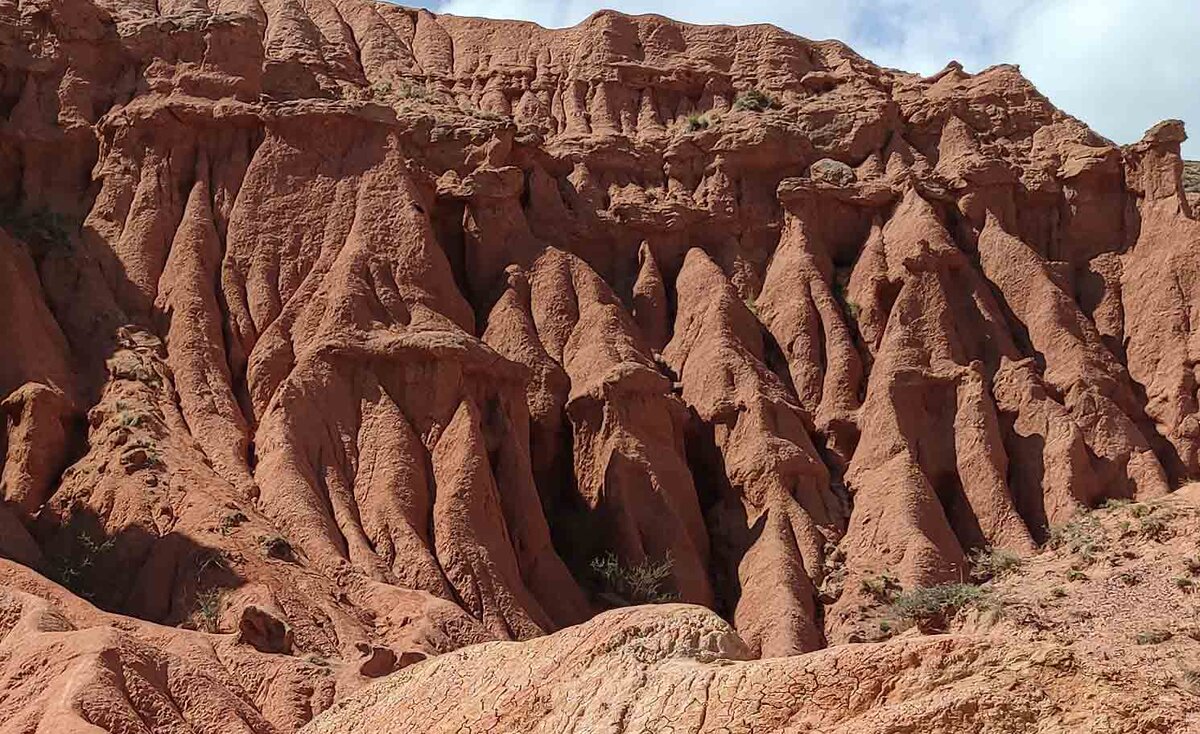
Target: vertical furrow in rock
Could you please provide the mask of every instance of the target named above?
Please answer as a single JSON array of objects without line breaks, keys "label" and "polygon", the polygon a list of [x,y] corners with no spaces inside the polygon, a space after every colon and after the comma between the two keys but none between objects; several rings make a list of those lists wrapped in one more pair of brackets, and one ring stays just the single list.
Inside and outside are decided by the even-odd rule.
[{"label": "vertical furrow in rock", "polygon": [[993,379],[992,391],[998,408],[1009,423],[1005,431],[1005,444],[1009,462],[1007,480],[1017,508],[1035,539],[1044,543],[1051,528],[1065,524],[1080,511],[1095,505],[1107,491],[1097,478],[1082,430],[1063,406],[1048,395],[1033,357],[1015,361],[1004,358]]},{"label": "vertical furrow in rock", "polygon": [[669,381],[658,372],[630,317],[606,283],[581,260],[557,250],[549,249],[534,264],[531,299],[533,319],[546,352],[560,362],[570,381],[565,413],[572,424],[575,481],[586,524],[600,541],[599,547],[612,549],[625,564],[670,562],[673,586],[683,600],[711,605],[712,593],[707,571],[708,540],[683,445],[684,408],[671,393]]},{"label": "vertical furrow in rock", "polygon": [[760,318],[780,346],[787,359],[792,382],[801,406],[814,422],[820,407],[827,363],[821,319],[812,298],[812,281],[821,279],[801,222],[794,218],[789,220],[788,227],[767,271],[762,291],[754,303]]},{"label": "vertical furrow in rock", "polygon": [[592,610],[552,543],[550,529],[541,504],[531,465],[530,424],[524,394],[514,383],[486,404],[484,433],[505,519],[521,577],[531,593],[546,612],[552,625],[545,630],[579,623],[591,616]]},{"label": "vertical furrow in rock", "polygon": [[208,0],[211,8],[214,12],[235,13],[244,14],[255,18],[265,32],[268,23],[266,11],[263,6],[262,0]]},{"label": "vertical furrow in rock", "polygon": [[0,315],[0,340],[5,345],[4,358],[0,360],[0,395],[6,396],[26,382],[36,381],[51,385],[68,394],[75,393],[75,380],[72,374],[70,347],[51,310],[47,307],[37,270],[25,247],[5,229],[0,229]]},{"label": "vertical furrow in rock", "polygon": [[450,36],[441,26],[436,16],[425,9],[417,10],[417,23],[412,45],[412,52],[420,70],[429,77],[440,78],[448,76],[454,67],[454,55],[453,42]]},{"label": "vertical furrow in rock", "polygon": [[884,244],[882,223],[875,221],[849,279],[847,298],[857,306],[857,326],[869,354],[874,355],[879,349],[890,313],[899,290],[899,284],[891,278]]},{"label": "vertical furrow in rock", "polygon": [[483,340],[502,356],[527,368],[530,374],[525,389],[530,421],[530,461],[542,502],[548,513],[557,514],[570,504],[574,484],[569,431],[566,426],[565,406],[570,389],[570,379],[559,363],[548,354],[541,341],[531,311],[531,290],[527,274],[515,265],[507,270],[507,288],[488,317]]},{"label": "vertical furrow in rock", "polygon": [[49,499],[69,458],[74,423],[77,419],[77,381],[72,374],[71,348],[46,303],[37,272],[24,244],[13,238],[8,231],[0,228],[0,345],[0,472],[0,502],[6,534],[5,551],[16,558],[38,562],[40,553],[19,521],[30,522],[44,502]]},{"label": "vertical furrow in rock", "polygon": [[[348,229],[333,221],[325,226],[319,251],[299,250],[314,261],[291,297],[269,296],[284,307],[256,346],[250,362],[279,370],[253,389],[268,401],[258,430],[260,505],[298,541],[308,556],[333,570],[345,562],[371,577],[454,597],[496,636],[524,638],[585,617],[588,609],[551,545],[529,462],[529,428],[522,384],[524,373],[472,337],[474,317],[458,289],[393,137],[366,134],[339,154],[343,165],[359,165]],[[246,268],[244,257],[280,259],[280,249],[293,246],[267,231],[241,242],[240,257],[227,265]],[[258,165],[306,167],[312,159],[269,140],[260,150]],[[283,199],[315,193],[290,190],[273,194]],[[281,203],[268,201],[246,203],[268,208]],[[257,287],[274,287],[269,278]]]},{"label": "vertical furrow in rock", "polygon": [[[565,624],[585,616],[587,604],[575,591],[575,586],[548,541],[552,534],[567,561],[582,569],[606,547],[603,538],[581,536],[582,524],[568,522],[582,513],[576,487],[571,446],[571,434],[565,411],[571,381],[561,366],[547,353],[540,340],[531,311],[531,292],[527,274],[516,266],[509,266],[506,289],[489,316],[484,341],[502,356],[528,369],[523,400],[528,407],[511,405],[504,411],[504,416],[524,415],[527,428],[511,427],[515,436],[528,435],[528,443],[509,440],[501,448],[510,466],[504,473],[504,502],[515,505],[518,497],[543,508],[545,515],[528,512],[528,508],[514,507],[508,516],[517,533],[516,543],[524,561],[522,569],[556,623]],[[533,477],[534,485],[529,487],[527,476]]]},{"label": "vertical furrow in rock", "polygon": [[[856,413],[860,406],[865,370],[852,323],[858,320],[861,306],[854,301],[853,273],[838,266],[838,262],[856,262],[861,247],[879,247],[867,238],[874,209],[890,202],[891,192],[854,183],[853,172],[844,166],[839,169],[827,160],[812,165],[812,180],[787,179],[780,184],[779,195],[785,209],[783,234],[764,278],[763,290],[755,304],[763,321],[784,353],[799,401],[823,439],[833,465],[841,473],[849,463],[859,440]],[[874,326],[885,316],[875,301],[867,304]],[[875,331],[863,336],[878,338],[878,326]]]},{"label": "vertical furrow in rock", "polygon": [[165,315],[169,325],[167,330],[168,358],[180,393],[180,406],[190,429],[219,474],[249,497],[254,493],[248,463],[249,429],[234,394],[224,347],[222,313],[215,297],[217,274],[221,259],[221,246],[210,206],[211,194],[205,163],[202,159],[197,167],[201,173],[188,197],[181,223],[175,234],[159,286],[156,309]]},{"label": "vertical furrow in rock", "polygon": [[708,511],[708,526],[712,541],[717,592],[733,610],[734,624],[755,653],[765,656],[783,656],[816,649],[825,644],[816,609],[815,586],[824,580],[826,546],[840,539],[840,509],[830,490],[829,474],[808,437],[802,413],[781,382],[763,363],[763,345],[757,321],[718,267],[699,249],[690,250],[675,284],[680,302],[673,338],[663,355],[682,382],[682,397],[702,422],[711,425],[727,476],[726,488]]},{"label": "vertical furrow in rock", "polygon": [[30,381],[6,394],[0,401],[0,415],[4,420],[4,440],[0,444],[0,499],[23,520],[32,519],[45,501],[49,499],[69,458],[76,409],[71,399],[57,387]]},{"label": "vertical furrow in rock", "polygon": [[[854,496],[854,509],[842,547],[847,557],[847,582],[838,603],[826,612],[826,634],[832,644],[856,638],[853,605],[871,601],[859,587],[859,580],[893,571],[905,586],[926,586],[958,579],[965,569],[963,548],[951,525],[950,511],[942,502],[934,482],[920,462],[946,458],[933,455],[937,447],[922,448],[920,441],[953,440],[952,426],[954,382],[924,367],[904,365],[929,365],[928,357],[902,354],[907,349],[922,350],[923,332],[938,331],[937,319],[945,314],[928,307],[938,296],[937,277],[932,272],[911,276],[900,291],[873,372],[860,418],[862,426],[872,426],[859,443],[845,479]],[[946,489],[950,500],[958,500],[956,464],[940,467],[952,473],[942,477],[952,483]]]},{"label": "vertical furrow in rock", "polygon": [[478,407],[464,401],[434,447],[432,459],[437,495],[434,506],[434,545],[439,562],[465,608],[500,638],[524,639],[541,634],[550,627],[550,619],[525,588],[516,557],[513,552],[495,480],[490,469]]},{"label": "vertical furrow in rock", "polygon": [[953,425],[956,468],[964,498],[978,527],[979,535],[966,541],[976,547],[997,547],[1027,552],[1033,551],[1030,531],[1018,513],[1007,480],[1009,463],[1000,430],[996,407],[990,394],[988,381],[978,371],[970,371],[959,382],[956,396],[957,406]]},{"label": "vertical furrow in rock", "polygon": [[[334,366],[315,356],[303,360],[295,366],[294,372],[277,390],[271,404],[264,412],[256,432],[257,462],[254,475],[259,488],[258,506],[284,529],[290,542],[297,543],[318,565],[330,565],[343,558],[360,557],[364,550],[363,543],[356,543],[348,548],[343,529],[338,527],[338,515],[345,515],[345,506],[335,506],[340,498],[330,497],[325,474],[347,461],[344,452],[348,449],[340,441],[339,418],[353,420],[343,409],[333,412],[332,406],[344,406],[347,396]],[[313,399],[314,394],[323,396],[319,402]]]},{"label": "vertical furrow in rock", "polygon": [[1197,371],[1200,355],[1200,225],[1181,189],[1179,148],[1186,135],[1180,122],[1172,121],[1153,128],[1140,143],[1126,148],[1127,179],[1140,224],[1133,247],[1121,258],[1120,289],[1129,373],[1145,394],[1145,409],[1171,447],[1160,447],[1159,454],[1171,454],[1164,464],[1178,478],[1200,476],[1200,375]]},{"label": "vertical furrow in rock", "polygon": [[1065,405],[1083,429],[1091,450],[1101,463],[1099,474],[1110,495],[1148,497],[1160,495],[1167,490],[1165,473],[1133,418],[1140,411],[1124,370],[1105,348],[1093,324],[1080,312],[1076,302],[1049,277],[1035,252],[1004,230],[997,218],[989,213],[978,241],[983,272],[994,283],[1027,331],[1033,347],[1045,362],[1045,381],[1064,397]]},{"label": "vertical furrow in rock", "polygon": [[[888,281],[902,282],[876,355],[860,422],[867,427],[846,479],[854,493],[855,509],[844,544],[850,581],[894,569],[906,586],[922,586],[959,579],[966,574],[964,549],[995,545],[1024,551],[1032,548],[1032,537],[1010,493],[1007,480],[1008,462],[988,376],[990,365],[1015,354],[993,305],[964,255],[955,246],[927,203],[911,189],[881,232],[883,252],[874,262],[889,264]],[[851,605],[867,597],[858,586],[848,586],[826,622],[831,641],[856,635]]]},{"label": "vertical furrow in rock", "polygon": [[433,481],[427,472],[428,454],[401,410],[381,386],[377,385],[375,390],[367,392],[361,399],[362,420],[358,435],[357,468],[353,489],[363,529],[372,547],[391,572],[394,581],[405,588],[420,589],[450,599],[451,591],[433,553],[430,532],[432,523]]},{"label": "vertical furrow in rock", "polygon": [[[481,164],[471,175],[460,181],[452,170],[438,180],[439,195],[467,202],[463,224],[464,243],[463,266],[467,297],[482,314],[486,314],[503,288],[505,269],[510,263],[527,263],[532,261],[541,247],[530,231],[519,201],[524,188],[524,176],[519,168],[511,166],[496,168]],[[496,157],[502,157],[507,141],[495,140],[493,152]]]},{"label": "vertical furrow in rock", "polygon": [[[170,150],[150,149],[135,163],[109,158],[111,168],[106,167],[102,186],[84,229],[85,237],[91,238],[91,249],[109,258],[100,262],[111,289],[123,309],[132,316],[145,321],[149,319],[175,230],[183,212],[182,196],[186,196],[187,190],[179,191],[183,171],[191,171],[190,151],[181,149],[179,158],[172,157]],[[127,170],[113,170],[117,165]]]},{"label": "vertical furrow in rock", "polygon": [[638,250],[639,270],[632,292],[632,314],[652,350],[661,351],[666,345],[670,336],[668,304],[664,281],[653,252],[648,243],[643,242]]},{"label": "vertical furrow in rock", "polygon": [[387,21],[383,14],[386,8],[353,0],[336,0],[335,4],[349,28],[357,45],[361,68],[367,83],[371,85],[382,83],[399,86],[405,75],[414,72],[415,61],[410,47]]}]

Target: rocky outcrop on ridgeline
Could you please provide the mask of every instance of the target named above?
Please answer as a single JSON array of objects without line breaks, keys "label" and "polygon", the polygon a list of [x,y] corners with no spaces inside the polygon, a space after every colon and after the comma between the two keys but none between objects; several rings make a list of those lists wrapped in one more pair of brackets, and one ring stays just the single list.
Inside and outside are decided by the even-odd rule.
[{"label": "rocky outcrop on ridgeline", "polygon": [[[0,551],[7,559],[5,649],[51,650],[44,614],[66,618],[62,647],[87,665],[172,666],[185,648],[192,696],[172,721],[203,730],[291,731],[377,674],[476,642],[534,639],[633,601],[669,598],[709,607],[728,622],[677,610],[622,612],[604,619],[736,633],[744,656],[791,656],[877,637],[878,578],[908,590],[964,579],[981,549],[1031,554],[1075,515],[1110,500],[1153,500],[1200,476],[1200,406],[1195,377],[1200,229],[1180,158],[1183,124],[1169,121],[1121,149],[1057,109],[1010,65],[968,74],[956,63],[929,79],[876,66],[836,41],[811,41],[768,26],[701,27],[604,11],[569,30],[455,17],[364,0],[0,0],[0,459]],[[0,720],[119,730],[184,692],[160,676],[120,692],[115,669],[88,679],[70,704],[44,693],[74,671],[51,659],[30,682],[0,691]],[[872,654],[910,665],[902,650],[943,643],[913,640]],[[621,584],[620,568],[653,581],[635,593]],[[758,663],[767,679],[798,663]],[[316,686],[307,660],[336,680]],[[117,719],[106,702],[131,700]]]}]

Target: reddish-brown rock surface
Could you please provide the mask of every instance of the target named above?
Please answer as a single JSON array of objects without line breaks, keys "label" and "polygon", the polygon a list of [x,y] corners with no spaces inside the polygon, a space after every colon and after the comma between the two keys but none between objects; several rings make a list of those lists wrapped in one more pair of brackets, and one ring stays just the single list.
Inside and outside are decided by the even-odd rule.
[{"label": "reddish-brown rock surface", "polygon": [[[878,638],[878,577],[910,590],[967,578],[975,551],[1036,552],[1064,523],[1109,499],[1150,501],[1200,476],[1200,222],[1184,185],[1181,122],[1159,124],[1140,143],[1120,149],[1055,108],[1009,65],[967,75],[956,63],[930,79],[876,66],[835,41],[812,42],[771,27],[699,27],[602,11],[571,30],[450,17],[363,0],[0,0],[0,556],[0,731],[293,731],[373,677],[477,642],[527,640],[585,622],[548,640],[467,650],[397,677],[395,699],[360,698],[347,711],[386,705],[395,731],[417,731],[438,704],[428,697],[404,712],[405,686],[433,687],[467,707],[489,686],[515,697],[505,727],[580,732],[658,726],[635,716],[704,717],[684,690],[735,696],[739,686],[794,688],[757,697],[785,718],[746,720],[745,726],[897,731],[976,704],[1004,682],[983,675],[947,691],[932,679],[1037,657],[1033,648],[914,636],[856,653],[843,644]],[[678,607],[596,613],[639,599],[597,572],[600,562],[659,572],[655,594],[715,610]],[[1012,730],[1098,681],[1089,672],[1030,678],[1049,692],[1038,706],[979,720]],[[901,690],[904,711],[871,712],[865,697],[829,697],[851,675],[868,691]],[[1185,699],[1176,717],[1138,719],[1123,731],[1182,731],[1197,702]],[[671,702],[619,710],[635,681],[650,677]],[[688,673],[671,666],[813,654]],[[1058,729],[1084,731],[1094,707],[1078,706]],[[557,707],[605,702],[614,710],[572,718]],[[605,684],[593,662],[613,653],[621,673]],[[342,712],[317,728],[344,732]],[[443,681],[480,675],[478,689]]]}]

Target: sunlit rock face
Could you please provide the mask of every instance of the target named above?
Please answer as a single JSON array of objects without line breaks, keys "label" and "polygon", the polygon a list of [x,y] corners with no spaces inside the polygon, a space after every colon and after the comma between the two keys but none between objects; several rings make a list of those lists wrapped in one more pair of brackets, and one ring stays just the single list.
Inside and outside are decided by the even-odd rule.
[{"label": "sunlit rock face", "polygon": [[[1154,501],[1199,476],[1200,238],[1193,173],[1180,159],[1183,124],[1169,120],[1120,149],[1057,109],[1010,65],[968,74],[955,63],[929,79],[878,67],[836,41],[812,42],[771,27],[704,27],[602,11],[572,29],[453,17],[362,0],[0,0],[0,469],[0,670],[0,730],[293,732],[368,681],[400,670],[386,705],[390,731],[425,731],[444,694],[466,707],[504,690],[524,701],[499,713],[505,731],[658,731],[662,716],[695,731],[720,731],[714,701],[762,708],[738,725],[758,732],[844,721],[845,731],[889,731],[951,709],[938,732],[1017,721],[1097,682],[1082,673],[1044,702],[999,694],[993,720],[986,677],[937,699],[930,680],[1035,654],[982,635],[958,640],[912,636],[868,649],[845,644],[881,639],[879,579],[908,590],[970,579],[972,555],[987,549],[1030,555],[1075,516],[1110,500]],[[365,731],[373,695],[365,693],[317,731]],[[875,704],[906,685],[903,712]],[[693,604],[607,612],[647,600]],[[636,697],[640,680],[655,682],[653,706]]]}]

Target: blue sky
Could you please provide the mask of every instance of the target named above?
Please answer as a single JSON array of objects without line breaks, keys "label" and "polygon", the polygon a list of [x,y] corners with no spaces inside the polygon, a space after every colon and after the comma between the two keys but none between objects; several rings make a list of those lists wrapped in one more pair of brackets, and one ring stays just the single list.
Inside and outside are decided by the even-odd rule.
[{"label": "blue sky", "polygon": [[690,22],[742,24],[767,21],[812,39],[838,38],[879,64],[930,74],[956,58],[971,72],[999,62],[1016,63],[1056,104],[1120,144],[1134,142],[1154,123],[1173,116],[1190,123],[1191,140],[1184,144],[1185,157],[1200,159],[1200,0],[739,0],[735,2],[708,0],[411,0],[401,3],[453,14],[531,20],[552,28],[573,25],[602,7],[630,13],[657,13]]}]

